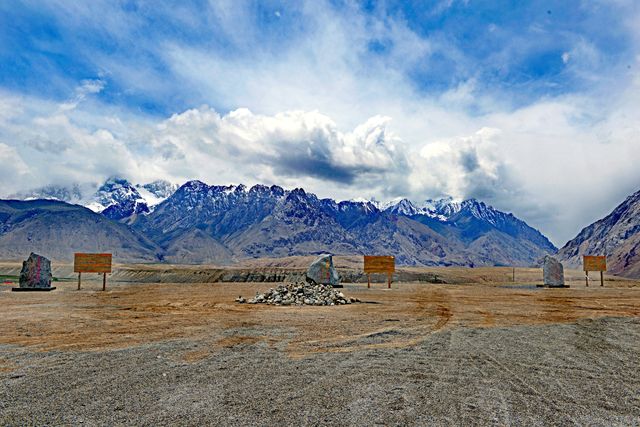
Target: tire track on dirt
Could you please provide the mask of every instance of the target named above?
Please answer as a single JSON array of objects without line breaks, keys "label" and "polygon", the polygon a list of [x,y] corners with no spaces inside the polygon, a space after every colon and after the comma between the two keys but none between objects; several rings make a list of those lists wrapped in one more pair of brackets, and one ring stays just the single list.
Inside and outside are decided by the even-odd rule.
[{"label": "tire track on dirt", "polygon": [[[538,390],[527,381],[512,370],[504,363],[503,363],[487,352],[473,344],[466,338],[462,338],[467,346],[473,349],[484,356],[486,360],[495,365],[498,369],[498,370],[506,373],[513,379],[506,378],[506,381],[510,383],[516,389],[518,389],[518,384],[530,391],[549,406],[555,410],[557,414],[562,414],[572,423],[577,426],[581,425],[577,420],[563,413],[561,408],[554,401],[547,398],[543,393]],[[566,395],[572,399],[574,404],[584,410],[588,409],[581,405],[569,394]]]}]

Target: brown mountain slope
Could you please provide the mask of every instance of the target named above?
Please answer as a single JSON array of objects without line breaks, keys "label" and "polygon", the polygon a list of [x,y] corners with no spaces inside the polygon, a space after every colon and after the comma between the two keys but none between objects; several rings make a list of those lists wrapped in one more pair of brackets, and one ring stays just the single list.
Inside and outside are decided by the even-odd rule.
[{"label": "brown mountain slope", "polygon": [[182,234],[177,238],[171,241],[170,245],[165,249],[163,261],[171,263],[186,264],[211,264],[224,265],[232,263],[232,254],[230,250],[212,237],[200,230],[196,229],[192,229]]},{"label": "brown mountain slope", "polygon": [[156,255],[159,250],[156,245],[124,224],[120,224],[80,206],[67,204],[63,202],[43,200],[27,201],[0,201],[0,259],[22,259],[28,256],[30,252],[35,252],[54,260],[72,260],[74,252],[113,252],[115,262],[150,262],[157,261]]},{"label": "brown mountain slope", "polygon": [[570,267],[578,268],[582,266],[582,255],[606,255],[609,272],[627,277],[640,277],[640,190],[629,197],[604,218],[595,222],[582,230],[578,235],[559,250],[558,257]]}]

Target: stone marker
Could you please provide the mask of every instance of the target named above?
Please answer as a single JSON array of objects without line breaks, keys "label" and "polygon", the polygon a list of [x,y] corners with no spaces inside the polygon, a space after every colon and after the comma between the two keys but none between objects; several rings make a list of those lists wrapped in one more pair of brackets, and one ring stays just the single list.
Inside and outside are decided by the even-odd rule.
[{"label": "stone marker", "polygon": [[330,285],[334,287],[343,287],[340,283],[340,279],[336,270],[334,267],[332,259],[332,255],[326,254],[318,257],[309,267],[306,274],[306,281],[312,283]]},{"label": "stone marker", "polygon": [[544,259],[543,264],[543,277],[545,286],[554,287],[565,287],[563,267],[561,263],[554,258],[547,255]]},{"label": "stone marker", "polygon": [[51,264],[49,259],[31,252],[29,257],[23,264],[19,279],[20,287],[11,289],[14,291],[49,291],[56,288],[51,286],[52,279]]}]

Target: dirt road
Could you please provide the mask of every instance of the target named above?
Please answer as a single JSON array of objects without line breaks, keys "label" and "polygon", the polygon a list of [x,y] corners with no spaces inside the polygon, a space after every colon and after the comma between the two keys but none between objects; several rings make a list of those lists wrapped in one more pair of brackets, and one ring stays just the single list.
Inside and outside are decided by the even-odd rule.
[{"label": "dirt road", "polygon": [[57,282],[58,290],[50,293],[11,293],[8,285],[0,285],[0,424],[168,424],[272,425],[277,424],[520,424],[579,424],[626,425],[640,423],[640,287],[637,282],[623,281],[587,288],[577,279],[570,289],[547,289],[477,280],[472,284],[434,284],[396,283],[390,291],[380,284],[369,290],[365,284],[346,284],[344,292],[364,303],[337,307],[280,307],[234,304],[237,295],[250,296],[275,285],[266,283],[156,284],[111,283],[107,292],[101,292],[99,282],[87,282],[79,292],[74,282]]}]

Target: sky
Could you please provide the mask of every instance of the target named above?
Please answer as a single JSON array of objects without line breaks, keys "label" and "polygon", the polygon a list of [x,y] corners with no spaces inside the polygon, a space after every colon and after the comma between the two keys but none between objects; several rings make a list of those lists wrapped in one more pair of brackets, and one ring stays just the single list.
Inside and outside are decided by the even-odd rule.
[{"label": "sky", "polygon": [[161,178],[179,184],[195,178],[211,184],[274,184],[289,188],[301,187],[322,197],[386,200],[402,196],[417,202],[436,197],[477,198],[523,219],[560,246],[640,188],[640,2],[632,0],[508,1],[452,0],[414,1],[131,1],[0,1],[0,198],[47,185],[99,182],[116,175],[141,184]]}]

